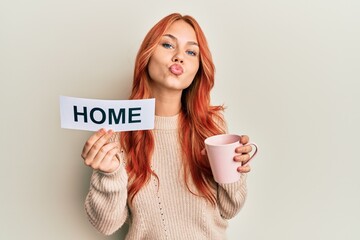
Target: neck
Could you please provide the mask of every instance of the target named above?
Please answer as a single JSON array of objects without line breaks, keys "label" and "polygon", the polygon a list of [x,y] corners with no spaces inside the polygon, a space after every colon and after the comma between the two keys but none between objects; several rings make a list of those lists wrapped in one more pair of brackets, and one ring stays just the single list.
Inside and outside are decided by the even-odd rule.
[{"label": "neck", "polygon": [[166,94],[162,93],[163,94],[157,94],[155,93],[153,97],[155,97],[155,115],[160,116],[172,116],[176,115],[180,112],[181,108],[181,91],[174,94],[175,93],[170,93]]}]

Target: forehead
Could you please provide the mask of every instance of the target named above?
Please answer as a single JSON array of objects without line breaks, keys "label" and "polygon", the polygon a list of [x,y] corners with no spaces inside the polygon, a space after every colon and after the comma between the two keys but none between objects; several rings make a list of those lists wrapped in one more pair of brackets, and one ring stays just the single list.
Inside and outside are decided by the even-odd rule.
[{"label": "forehead", "polygon": [[178,20],[171,24],[167,30],[165,31],[164,35],[169,34],[173,35],[175,37],[179,40],[183,40],[197,42],[196,34],[195,31],[192,26],[188,23],[182,20]]}]

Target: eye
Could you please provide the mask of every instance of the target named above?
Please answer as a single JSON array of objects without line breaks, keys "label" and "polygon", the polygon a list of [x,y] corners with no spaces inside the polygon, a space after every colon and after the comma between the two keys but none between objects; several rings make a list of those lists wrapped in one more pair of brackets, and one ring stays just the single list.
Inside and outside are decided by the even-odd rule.
[{"label": "eye", "polygon": [[162,43],[161,45],[165,48],[169,49],[173,49],[174,47],[172,44],[168,43]]},{"label": "eye", "polygon": [[187,53],[187,54],[191,56],[197,56],[197,52],[189,50],[185,52]]}]

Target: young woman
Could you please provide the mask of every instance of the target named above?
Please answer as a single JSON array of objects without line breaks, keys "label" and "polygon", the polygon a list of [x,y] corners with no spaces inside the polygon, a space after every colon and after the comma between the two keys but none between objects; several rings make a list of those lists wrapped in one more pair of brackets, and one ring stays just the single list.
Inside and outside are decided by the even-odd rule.
[{"label": "young woman", "polygon": [[[243,206],[246,196],[246,175],[250,170],[249,165],[237,168],[242,177],[238,182],[227,184],[218,184],[214,181],[204,147],[204,139],[210,136],[226,132],[226,126],[222,116],[223,106],[210,106],[210,91],[214,84],[214,66],[204,34],[194,18],[177,14],[171,14],[158,22],[147,34],[139,50],[136,60],[131,99],[155,98],[155,128],[151,130],[116,133],[101,129],[89,138],[85,144],[82,153],[85,164],[94,169],[91,179],[90,189],[85,202],[85,208],[91,223],[102,233],[111,234],[120,228],[126,221],[130,226],[126,239],[151,239],[156,240],[169,239],[195,240],[226,239],[227,219],[233,218]],[[251,146],[243,146],[236,149],[238,155],[234,157],[234,161],[245,162],[250,159]],[[241,144],[247,144],[250,139],[246,136],[241,136]]]}]

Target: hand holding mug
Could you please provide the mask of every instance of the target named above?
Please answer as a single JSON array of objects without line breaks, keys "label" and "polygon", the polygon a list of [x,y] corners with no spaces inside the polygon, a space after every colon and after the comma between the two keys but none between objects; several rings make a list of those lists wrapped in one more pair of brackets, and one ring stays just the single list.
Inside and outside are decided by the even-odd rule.
[{"label": "hand holding mug", "polygon": [[[240,178],[240,173],[245,173],[250,171],[249,163],[254,157],[257,153],[258,148],[256,144],[249,142],[249,138],[246,136],[241,136],[234,134],[219,134],[205,139],[205,146],[208,157],[215,181],[219,183],[230,183],[238,181]],[[250,157],[250,152],[252,151],[252,147],[256,147],[254,152]]]},{"label": "hand holding mug", "polygon": [[[251,168],[249,164],[248,164],[254,155],[250,155],[253,149],[252,147],[253,143],[249,143],[249,137],[246,135],[241,135],[240,138],[240,146],[235,149],[235,152],[238,153],[234,158],[234,161],[241,162],[241,167],[240,165],[237,169],[238,172],[242,173],[246,173],[250,172]],[[257,149],[257,147],[254,148],[256,149],[255,152]]]}]

